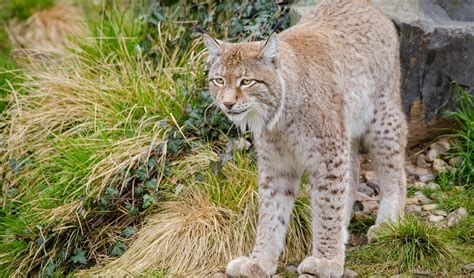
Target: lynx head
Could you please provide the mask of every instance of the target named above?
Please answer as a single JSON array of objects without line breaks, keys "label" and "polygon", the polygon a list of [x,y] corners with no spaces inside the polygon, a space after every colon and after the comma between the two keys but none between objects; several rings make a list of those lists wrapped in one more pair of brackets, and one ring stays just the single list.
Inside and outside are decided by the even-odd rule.
[{"label": "lynx head", "polygon": [[279,72],[278,45],[278,38],[275,33],[265,42],[238,43],[234,44],[217,40],[203,33],[204,41],[209,53],[211,65],[208,76],[210,93],[214,97],[216,105],[235,123],[244,131],[248,126],[253,132],[258,132],[264,127],[272,128],[280,116],[282,107],[282,94],[283,82]]}]

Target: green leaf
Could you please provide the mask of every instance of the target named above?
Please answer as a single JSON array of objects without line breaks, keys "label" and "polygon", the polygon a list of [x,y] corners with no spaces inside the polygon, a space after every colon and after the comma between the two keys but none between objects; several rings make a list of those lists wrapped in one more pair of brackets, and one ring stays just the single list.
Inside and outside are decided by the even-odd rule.
[{"label": "green leaf", "polygon": [[143,197],[143,203],[142,207],[144,208],[148,208],[148,207],[157,203],[157,201],[154,197],[149,195],[150,194],[145,194]]},{"label": "green leaf", "polygon": [[76,249],[73,256],[71,258],[73,263],[78,264],[83,264],[83,265],[87,264],[86,251],[81,248],[77,249]]},{"label": "green leaf", "polygon": [[49,261],[47,265],[43,268],[43,276],[46,277],[53,277],[56,268],[56,264],[52,261]]},{"label": "green leaf", "polygon": [[136,229],[132,226],[129,226],[125,228],[121,233],[121,235],[128,238],[132,236],[136,233]]},{"label": "green leaf", "polygon": [[125,252],[126,248],[125,244],[121,241],[117,241],[115,245],[113,247],[110,253],[111,256],[119,257],[120,256]]}]

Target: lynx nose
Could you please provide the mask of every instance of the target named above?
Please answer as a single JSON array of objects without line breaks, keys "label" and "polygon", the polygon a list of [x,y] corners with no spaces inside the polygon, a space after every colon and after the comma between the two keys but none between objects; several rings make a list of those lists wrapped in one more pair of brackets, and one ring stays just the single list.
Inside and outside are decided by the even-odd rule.
[{"label": "lynx nose", "polygon": [[233,108],[232,107],[237,103],[233,102],[225,102],[223,103],[225,107],[229,109],[229,110]]}]

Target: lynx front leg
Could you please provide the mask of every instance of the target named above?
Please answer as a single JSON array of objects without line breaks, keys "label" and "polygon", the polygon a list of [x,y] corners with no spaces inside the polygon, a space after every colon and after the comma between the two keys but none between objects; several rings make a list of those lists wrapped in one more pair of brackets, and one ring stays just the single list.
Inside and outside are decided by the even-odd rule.
[{"label": "lynx front leg", "polygon": [[231,276],[246,276],[259,277],[273,275],[276,271],[279,257],[283,249],[287,228],[290,218],[290,214],[293,206],[295,195],[298,189],[299,176],[296,172],[290,171],[278,171],[265,167],[265,165],[260,165],[259,210],[259,221],[257,231],[256,242],[250,257],[241,257],[234,260],[229,263],[226,269],[226,273]]},{"label": "lynx front leg", "polygon": [[344,239],[346,232],[346,207],[348,200],[349,180],[350,176],[349,171],[350,165],[349,144],[341,140],[339,141],[334,140],[319,150],[325,150],[313,155],[320,158],[312,161],[313,165],[312,171],[309,171],[311,182],[312,211],[313,245],[312,256],[305,259],[298,268],[300,275],[305,273],[315,275],[319,277],[341,277],[344,271],[345,249]]}]

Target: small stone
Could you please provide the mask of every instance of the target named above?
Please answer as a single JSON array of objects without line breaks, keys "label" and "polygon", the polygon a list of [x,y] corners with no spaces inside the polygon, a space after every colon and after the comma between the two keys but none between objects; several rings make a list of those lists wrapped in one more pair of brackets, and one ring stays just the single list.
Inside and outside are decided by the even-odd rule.
[{"label": "small stone", "polygon": [[243,138],[238,138],[240,139],[236,142],[234,142],[234,146],[236,150],[241,151],[245,150],[249,150],[252,144],[252,143]]},{"label": "small stone", "polygon": [[431,200],[427,197],[420,191],[416,191],[414,197],[416,198],[423,204],[427,204],[431,203]]},{"label": "small stone", "polygon": [[448,150],[450,149],[450,144],[448,140],[446,139],[442,139],[430,145],[430,149],[434,149],[435,150],[439,152],[437,153],[443,154]]},{"label": "small stone", "polygon": [[357,192],[353,195],[355,195],[354,198],[357,201],[361,201],[359,202],[366,201],[374,201],[374,199],[369,196],[365,194],[360,192]]},{"label": "small stone", "polygon": [[361,211],[357,211],[353,213],[353,215],[354,219],[359,220],[364,220],[368,218],[369,216],[363,212]]},{"label": "small stone", "polygon": [[440,198],[439,194],[437,193],[434,193],[430,194],[429,198],[433,200],[439,200]]},{"label": "small stone", "polygon": [[433,162],[432,168],[436,173],[445,172],[449,170],[449,166],[444,160],[440,159],[435,159]]},{"label": "small stone", "polygon": [[422,208],[423,210],[428,211],[436,210],[438,207],[438,205],[436,204],[425,204],[427,205],[423,205]]},{"label": "small stone", "polygon": [[297,266],[291,265],[289,265],[285,267],[286,272],[295,273],[297,272]]},{"label": "small stone", "polygon": [[426,161],[429,162],[433,162],[438,158],[439,154],[438,150],[434,149],[430,149],[426,155]]},{"label": "small stone", "polygon": [[406,211],[409,212],[414,213],[412,214],[418,215],[420,214],[422,210],[421,206],[413,205],[409,205],[406,207]]},{"label": "small stone", "polygon": [[428,220],[431,222],[439,222],[445,219],[445,217],[437,215],[429,215]]},{"label": "small stone", "polygon": [[364,170],[363,175],[366,181],[368,181],[375,180],[376,176],[375,177],[375,172],[371,171],[365,171]]},{"label": "small stone", "polygon": [[415,183],[410,186],[417,189],[422,189],[427,185],[423,182],[415,182]]},{"label": "small stone", "polygon": [[434,178],[434,174],[430,173],[424,173],[422,174],[418,174],[418,180],[422,182],[428,182],[433,180]]},{"label": "small stone", "polygon": [[457,224],[460,220],[468,215],[468,213],[466,209],[462,207],[448,214],[447,220],[447,225],[449,228]]},{"label": "small stone", "polygon": [[421,202],[418,198],[414,197],[410,198],[407,198],[405,204],[408,205],[417,205],[421,204]]},{"label": "small stone", "polygon": [[421,154],[416,157],[416,166],[423,168],[430,168],[431,166],[426,160],[426,156],[423,154]]},{"label": "small stone", "polygon": [[440,189],[440,185],[434,182],[431,182],[429,183],[424,187],[431,190],[438,190]]},{"label": "small stone", "polygon": [[367,214],[370,214],[374,212],[378,209],[379,205],[377,201],[362,201],[363,208],[363,212]]},{"label": "small stone", "polygon": [[446,211],[440,210],[434,210],[432,213],[435,215],[446,217],[448,216],[448,213]]},{"label": "small stone", "polygon": [[457,167],[462,163],[463,159],[462,157],[453,157],[449,159],[448,164],[453,167]]},{"label": "small stone", "polygon": [[350,269],[346,268],[344,271],[343,277],[346,278],[357,277],[358,275],[358,273]]},{"label": "small stone", "polygon": [[474,271],[474,263],[470,263],[468,264],[463,266],[462,269],[465,272],[469,273],[473,273]]},{"label": "small stone", "polygon": [[371,196],[375,194],[375,190],[371,187],[369,187],[366,183],[362,183],[364,184],[360,184],[357,188],[357,191],[364,194],[368,196]]},{"label": "small stone", "polygon": [[317,277],[309,274],[302,274],[297,277],[299,278],[310,278]]},{"label": "small stone", "polygon": [[412,272],[414,275],[429,276],[431,275],[431,272],[428,270],[426,270],[417,268],[412,271]]}]

